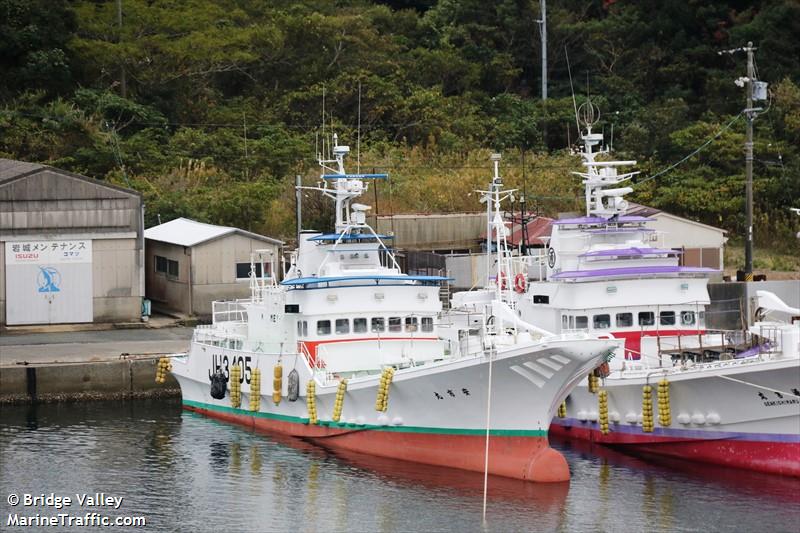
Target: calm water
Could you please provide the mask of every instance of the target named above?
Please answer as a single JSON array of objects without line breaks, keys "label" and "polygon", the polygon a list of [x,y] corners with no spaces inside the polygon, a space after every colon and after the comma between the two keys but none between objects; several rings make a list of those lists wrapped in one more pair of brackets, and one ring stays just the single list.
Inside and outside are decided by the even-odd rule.
[{"label": "calm water", "polygon": [[297,440],[259,434],[182,411],[178,402],[142,402],[41,405],[37,407],[0,407],[0,531],[58,531],[64,528],[8,528],[8,513],[54,515],[65,510],[8,505],[8,494],[51,494],[74,497],[69,513],[79,516],[95,509],[77,507],[74,494],[100,492],[124,499],[120,509],[99,510],[109,516],[140,515],[148,520],[144,531],[494,531],[800,531],[800,481],[681,463],[654,463],[567,441],[554,443],[568,458],[573,476],[570,484],[538,485],[498,478],[490,479],[487,524],[481,522],[482,475],[366,457],[334,454]]}]

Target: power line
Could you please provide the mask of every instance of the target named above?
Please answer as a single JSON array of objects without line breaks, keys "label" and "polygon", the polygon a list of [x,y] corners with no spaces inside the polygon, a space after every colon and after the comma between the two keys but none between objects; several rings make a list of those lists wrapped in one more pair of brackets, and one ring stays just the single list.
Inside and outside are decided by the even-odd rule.
[{"label": "power line", "polygon": [[655,179],[672,170],[698,153],[709,145],[718,138],[734,124],[739,119],[740,119],[743,113],[741,112],[737,115],[722,128],[716,132],[714,136],[710,138],[698,148],[677,162],[657,173],[634,184],[634,187],[638,186]]}]

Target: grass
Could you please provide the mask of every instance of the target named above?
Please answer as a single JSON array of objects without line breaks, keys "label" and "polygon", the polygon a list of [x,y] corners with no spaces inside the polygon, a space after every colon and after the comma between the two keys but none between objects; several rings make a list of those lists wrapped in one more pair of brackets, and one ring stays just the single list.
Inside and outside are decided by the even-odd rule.
[{"label": "grass", "polygon": [[[767,279],[800,279],[800,242],[797,243],[797,253],[792,254],[774,250],[769,248],[761,248],[755,247],[753,260],[754,274],[767,274]],[[724,263],[726,274],[731,274],[735,280],[736,271],[743,268],[745,260],[744,246],[737,244],[728,244],[724,251]]]}]

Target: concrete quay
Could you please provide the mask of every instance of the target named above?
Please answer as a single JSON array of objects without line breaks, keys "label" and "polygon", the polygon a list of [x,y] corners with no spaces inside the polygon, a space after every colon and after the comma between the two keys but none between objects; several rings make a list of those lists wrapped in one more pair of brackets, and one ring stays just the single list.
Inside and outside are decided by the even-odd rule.
[{"label": "concrete quay", "polygon": [[187,351],[193,330],[187,327],[176,327],[167,323],[166,327],[151,327],[136,329],[85,329],[77,327],[70,331],[68,327],[7,329],[0,334],[0,403],[17,403],[169,396],[178,396],[180,392],[176,381],[170,375],[164,384],[155,383],[156,366],[160,357]]}]

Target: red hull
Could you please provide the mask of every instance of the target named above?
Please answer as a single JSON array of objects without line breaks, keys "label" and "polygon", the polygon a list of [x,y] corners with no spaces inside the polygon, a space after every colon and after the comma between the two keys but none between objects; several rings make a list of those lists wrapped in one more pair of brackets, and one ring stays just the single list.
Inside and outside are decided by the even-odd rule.
[{"label": "red hull", "polygon": [[[308,439],[321,446],[335,450],[343,450],[419,463],[480,472],[484,470],[485,436],[469,435],[334,428],[239,414],[197,407],[184,404],[184,408],[210,417],[262,431],[275,432]],[[563,455],[549,447],[547,437],[519,436],[494,436],[490,437],[489,456],[489,474],[537,482],[561,482],[570,480],[569,468]]]},{"label": "red hull", "polygon": [[800,442],[782,442],[735,439],[703,439],[683,437],[675,437],[641,433],[613,432],[603,435],[599,430],[587,425],[563,426],[555,423],[550,426],[550,434],[573,438],[577,438],[615,447],[621,450],[665,456],[780,475],[800,477]]}]

